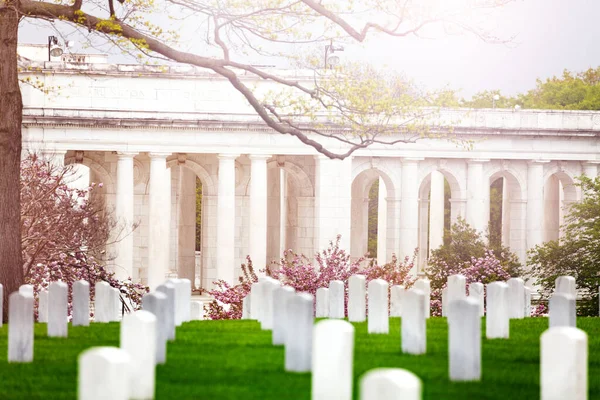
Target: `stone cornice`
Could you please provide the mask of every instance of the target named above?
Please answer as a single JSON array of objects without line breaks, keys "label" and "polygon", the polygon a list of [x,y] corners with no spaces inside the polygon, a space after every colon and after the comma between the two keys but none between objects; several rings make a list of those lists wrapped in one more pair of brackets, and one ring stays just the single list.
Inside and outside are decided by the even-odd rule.
[{"label": "stone cornice", "polygon": [[[243,114],[149,112],[107,110],[91,110],[45,109],[24,107],[23,127],[116,129],[123,130],[128,129],[161,130],[166,129],[223,132],[274,132],[257,115]],[[600,137],[600,125],[596,126],[595,122],[587,129],[571,128],[567,127],[557,128],[515,126],[491,126],[479,125],[480,121],[472,118],[470,126],[464,122],[453,128],[453,133],[459,136],[475,137],[480,136],[529,136],[540,137],[544,136],[555,137]],[[332,129],[324,129],[324,131],[334,132],[339,131],[332,126]],[[301,125],[310,126],[306,123]]]}]

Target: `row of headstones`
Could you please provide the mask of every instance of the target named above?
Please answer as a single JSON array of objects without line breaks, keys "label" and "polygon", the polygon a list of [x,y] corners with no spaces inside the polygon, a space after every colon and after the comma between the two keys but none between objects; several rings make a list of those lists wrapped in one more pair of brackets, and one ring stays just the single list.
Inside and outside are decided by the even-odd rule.
[{"label": "row of headstones", "polygon": [[[282,286],[280,282],[267,277],[252,285],[251,294],[244,299],[244,319],[258,319],[262,329],[273,330],[273,345],[285,344],[285,367],[287,371],[302,372],[313,371],[313,383],[315,380],[315,364],[319,359],[314,355],[319,352],[311,343],[317,331],[315,326],[313,334],[313,296],[303,293],[296,294],[293,288]],[[480,297],[471,295],[467,297],[465,289],[466,281],[463,276],[457,275],[449,278],[448,285],[451,298],[448,314],[449,332],[449,373],[451,381],[469,381],[481,379],[481,331],[482,301]],[[413,288],[406,292],[402,301],[405,310],[402,320],[402,352],[412,354],[426,354],[426,316],[425,309],[429,309],[424,290]],[[508,338],[510,317],[509,311],[509,283],[495,282],[488,286],[488,322],[485,333],[488,338]],[[387,282],[381,281],[369,285],[369,318],[373,309],[379,309],[374,312],[375,326],[387,325],[383,320],[388,321],[387,312]],[[554,344],[558,339],[569,343],[570,337],[586,337],[585,333],[578,330],[575,334],[568,330],[562,333],[554,329],[558,338],[550,339]],[[565,385],[554,389],[560,393],[570,393],[571,386]],[[554,373],[550,364],[542,361],[542,368],[548,371],[546,375]],[[324,371],[346,364],[347,358],[334,366],[329,365]],[[338,283],[334,282],[333,292],[338,294],[339,288]],[[545,353],[553,351],[551,346],[543,346]],[[369,331],[373,333],[388,333],[372,329],[369,324]],[[574,379],[580,381],[582,377],[578,376],[566,382],[571,384]],[[330,356],[323,356],[323,362],[327,363]],[[349,315],[351,313],[350,294],[349,299]],[[548,331],[547,336],[553,338],[553,334]],[[563,373],[562,368],[558,367],[558,372]],[[523,294],[517,291],[516,296]],[[350,282],[349,289],[354,286]],[[293,336],[286,333],[293,332]]]},{"label": "row of headstones", "polygon": [[[348,356],[348,350],[353,353],[354,327],[345,321],[322,321],[314,326],[314,297],[307,293],[296,293],[294,289],[283,285],[275,279],[266,277],[251,286],[251,293],[243,299],[243,319],[256,319],[264,330],[272,330],[272,345],[284,345],[284,369],[289,372],[312,372],[312,399],[352,399],[352,355]],[[369,371],[360,379],[360,400],[383,400],[397,398],[416,400],[421,398],[421,381],[416,375],[403,369],[382,368]],[[343,387],[337,384],[338,380],[332,383],[330,377],[335,378],[342,374],[347,384]],[[329,345],[331,341],[336,341],[336,349],[344,349],[333,356]],[[335,324],[343,324],[344,328],[332,336],[332,329],[338,331]],[[387,303],[387,291],[385,297]]]},{"label": "row of headstones", "polygon": [[[9,303],[8,362],[32,362],[34,355],[34,290],[32,285],[25,284],[9,296]],[[47,337],[68,337],[68,286],[65,282],[57,281],[49,284],[48,289],[40,291],[38,295],[38,322],[47,323]],[[112,287],[105,281],[95,283],[95,301],[94,322],[110,322],[119,320],[121,312],[120,291],[116,288]],[[90,286],[87,281],[81,280],[73,283],[72,304],[72,326],[89,326],[90,320]],[[2,285],[0,285],[0,311],[2,307]]]},{"label": "row of headstones", "polygon": [[[587,335],[584,331],[573,327],[551,327],[541,335],[540,362],[540,388],[541,400],[586,400],[588,389],[587,377],[588,359]],[[325,400],[334,398],[338,400],[352,400],[354,328],[349,322],[338,320],[329,320],[318,323],[314,328],[314,333],[312,373],[312,400]],[[450,381],[467,381],[472,380],[475,369],[472,363],[481,360],[480,346],[476,355],[465,352],[472,340],[480,343],[481,334],[469,336],[461,334],[457,317],[464,310],[475,316],[479,308],[473,298],[454,302],[451,313],[456,315],[450,325]],[[392,372],[383,370],[374,374],[368,382],[363,378],[360,389],[361,399],[393,400],[398,399],[421,399],[421,382],[416,376],[407,371]]]},{"label": "row of headstones", "polygon": [[[33,362],[34,336],[34,292],[33,285],[21,285],[18,291],[10,294],[9,302],[8,362]],[[48,290],[39,291],[38,322],[47,323],[47,337],[68,337],[68,287],[66,283],[58,281],[49,284]],[[120,291],[116,288],[110,286],[107,282],[102,281],[95,283],[94,321],[101,323],[116,321],[120,319],[121,310]],[[87,281],[82,280],[73,283],[72,304],[72,326],[89,326],[90,320],[90,287]],[[179,285],[178,296],[178,302],[191,304],[191,281],[175,279],[170,281],[169,285]],[[198,320],[202,317],[202,305],[198,302],[192,305]],[[2,310],[3,288],[0,284],[0,327],[2,323]],[[189,309],[186,315],[183,310],[177,317],[177,323],[189,316]]]},{"label": "row of headstones", "polygon": [[120,330],[120,348],[112,347],[93,347],[81,353],[78,362],[78,399],[83,400],[94,400],[107,399],[116,400],[139,399],[154,399],[156,365],[166,363],[167,342],[175,340],[176,328],[186,322],[204,319],[203,304],[198,301],[191,301],[191,281],[187,279],[170,279],[158,286],[155,291],[145,294],[142,299],[142,310],[123,315]]}]

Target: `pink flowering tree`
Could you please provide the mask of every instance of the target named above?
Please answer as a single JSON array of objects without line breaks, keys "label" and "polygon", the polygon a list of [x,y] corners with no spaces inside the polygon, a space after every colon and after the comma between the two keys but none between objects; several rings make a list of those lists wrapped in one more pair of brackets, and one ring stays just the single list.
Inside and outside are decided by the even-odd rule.
[{"label": "pink flowering tree", "polygon": [[391,262],[381,265],[374,263],[363,271],[359,272],[364,275],[365,275],[368,282],[374,279],[382,279],[388,282],[390,288],[392,285],[402,285],[406,288],[412,287],[416,279],[415,277],[411,276],[411,272],[415,266],[415,262],[418,255],[418,247],[413,253],[412,258],[408,256],[405,257],[402,263],[399,263],[398,258],[393,253]]},{"label": "pink flowering tree", "polygon": [[445,261],[435,258],[430,259],[427,271],[427,276],[431,282],[431,314],[437,316],[442,316],[442,291],[447,285],[447,278],[452,275],[457,274],[464,275],[468,284],[478,282],[485,284],[497,281],[505,281],[511,277],[507,269],[495,255],[492,250],[487,250],[483,257],[472,257],[470,261],[460,264],[448,265]]},{"label": "pink flowering tree", "polygon": [[215,289],[206,292],[215,298],[208,306],[207,310],[207,315],[211,320],[230,319],[241,319],[243,310],[243,300],[250,292],[252,283],[258,282],[258,278],[254,271],[251,259],[247,256],[247,264],[242,264],[242,276],[239,277],[239,284],[232,286],[225,281],[219,280],[214,283]]},{"label": "pink flowering tree", "polygon": [[[329,287],[329,283],[335,279],[344,282],[347,296],[348,279],[355,274],[364,274],[367,281],[379,278],[384,279],[392,285],[399,284],[408,287],[415,281],[410,275],[416,258],[416,251],[412,258],[406,257],[401,264],[394,255],[391,262],[382,266],[374,264],[364,269],[360,267],[365,260],[365,256],[352,261],[349,254],[339,247],[341,236],[337,235],[335,242],[331,241],[328,248],[315,255],[314,263],[304,255],[296,253],[292,250],[286,250],[279,262],[275,262],[264,271],[268,275],[293,288],[298,292],[304,292],[315,295],[318,288]],[[239,279],[239,284],[232,286],[223,281],[215,281],[215,289],[207,292],[216,299],[207,307],[208,316],[212,319],[239,319],[242,315],[242,302],[244,297],[250,293],[251,283],[259,281],[252,267],[251,260],[247,257],[248,266],[242,265],[243,274]]]},{"label": "pink flowering tree", "polygon": [[106,246],[110,244],[110,232],[117,227],[100,196],[94,196],[95,192],[102,189],[102,184],[92,184],[83,190],[71,187],[67,184],[77,178],[75,170],[70,166],[58,166],[33,154],[29,154],[21,163],[21,238],[23,259],[24,279],[26,283],[33,285],[37,304],[37,292],[47,288],[51,282],[61,280],[69,285],[69,311],[71,307],[72,284],[79,279],[87,280],[90,284],[91,295],[93,300],[95,282],[105,281],[120,291],[124,307],[138,308],[141,303],[141,296],[148,290],[145,286],[133,283],[131,278],[123,281],[117,280],[112,272],[106,270]]},{"label": "pink flowering tree", "polygon": [[291,250],[285,251],[283,256],[280,261],[267,269],[268,275],[280,281],[284,284],[292,287],[298,292],[304,292],[316,295],[317,289],[324,287],[329,287],[329,283],[334,280],[339,280],[344,282],[347,287],[347,282],[350,276],[359,273],[360,269],[360,265],[366,258],[361,257],[353,261],[348,253],[340,248],[339,243],[342,235],[338,235],[335,242],[330,241],[328,248],[315,255],[315,259],[316,265],[313,265],[307,257],[295,253]]}]

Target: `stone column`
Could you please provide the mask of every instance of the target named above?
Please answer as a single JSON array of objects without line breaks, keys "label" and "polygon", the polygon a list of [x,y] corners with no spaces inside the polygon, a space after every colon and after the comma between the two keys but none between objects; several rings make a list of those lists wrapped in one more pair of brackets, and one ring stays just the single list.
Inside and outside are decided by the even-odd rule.
[{"label": "stone column", "polygon": [[316,188],[315,199],[315,252],[328,248],[330,241],[335,241],[337,234],[341,235],[340,247],[345,250],[349,250],[351,237],[351,204],[352,182],[352,156],[342,160],[333,160],[320,155],[316,157],[315,184]]},{"label": "stone column", "polygon": [[255,265],[255,271],[262,268],[267,265],[267,164],[266,160],[272,156],[268,155],[250,155],[251,165],[250,196],[250,222],[249,245],[249,254]]},{"label": "stone column", "polygon": [[177,269],[178,278],[182,278],[189,279],[194,286],[195,278],[195,259],[196,237],[196,176],[194,172],[182,164],[178,165],[179,175],[177,193]]},{"label": "stone column", "polygon": [[598,175],[598,163],[600,162],[593,161],[590,161],[582,163],[583,174],[587,177],[591,179],[595,179]]},{"label": "stone column", "polygon": [[132,277],[134,261],[133,249],[134,245],[132,228],[134,220],[134,158],[137,153],[127,152],[118,152],[116,192],[116,200],[115,215],[117,222],[117,236],[115,266],[115,272],[117,279],[125,279]]},{"label": "stone column", "polygon": [[283,252],[287,249],[287,216],[288,212],[287,201],[288,192],[287,187],[287,176],[286,172],[283,168],[279,168],[279,175],[280,188],[279,199],[280,202],[279,207],[280,211],[279,220],[279,254],[283,256]]},{"label": "stone column", "polygon": [[[400,237],[400,248],[397,257],[401,260],[406,256],[411,257],[418,245],[419,197],[419,191],[418,170],[419,162],[424,158],[405,158],[402,160],[401,183],[401,202],[400,225],[399,233]],[[416,273],[416,268],[411,272]],[[416,267],[420,264],[417,263]]]},{"label": "stone column", "polygon": [[511,205],[509,197],[510,196],[510,192],[508,188],[508,180],[504,177],[500,179],[502,179],[502,227],[501,232],[502,236],[501,241],[504,246],[510,247],[511,225]]},{"label": "stone column", "polygon": [[[369,250],[368,242],[369,240],[369,197],[364,197],[362,200],[362,208],[361,212],[362,220],[362,227],[361,231],[360,250],[361,248],[360,255],[362,256],[366,254]],[[369,256],[370,257],[374,256],[371,253]]]},{"label": "stone column", "polygon": [[433,171],[431,174],[431,185],[429,207],[429,254],[443,244],[444,226],[444,186],[445,182],[444,175],[438,171]]},{"label": "stone column", "polygon": [[235,258],[235,217],[236,213],[235,204],[235,190],[236,186],[235,165],[235,159],[240,155],[236,154],[219,154],[218,187],[217,222],[217,279],[222,279],[230,284],[234,284]]},{"label": "stone column", "polygon": [[387,192],[384,180],[380,176],[379,180],[378,207],[378,218],[377,241],[377,259],[379,265],[384,265],[387,261],[387,212]]},{"label": "stone column", "polygon": [[468,160],[467,185],[467,199],[466,222],[469,224],[480,233],[484,234],[487,227],[487,222],[489,219],[489,214],[486,218],[485,212],[486,210],[485,201],[486,197],[489,198],[489,195],[485,196],[485,190],[489,191],[489,185],[486,185],[483,179],[483,163],[490,160]]},{"label": "stone column", "polygon": [[166,165],[166,159],[171,153],[149,153],[150,159],[149,198],[148,253],[148,285],[152,291],[165,280],[168,269],[170,250],[170,229],[171,207],[171,186],[170,171]]},{"label": "stone column", "polygon": [[528,165],[527,194],[526,220],[527,240],[527,249],[530,249],[537,245],[542,243],[544,239],[544,182],[543,180],[544,176],[543,166],[544,162],[536,161],[531,161]]},{"label": "stone column", "polygon": [[[419,256],[418,254],[419,262],[419,272],[425,268],[428,258],[428,251],[429,227],[428,223],[429,219],[429,214],[430,202],[428,197],[419,199],[419,226],[418,230],[419,234]],[[430,191],[426,191],[427,193]]]}]

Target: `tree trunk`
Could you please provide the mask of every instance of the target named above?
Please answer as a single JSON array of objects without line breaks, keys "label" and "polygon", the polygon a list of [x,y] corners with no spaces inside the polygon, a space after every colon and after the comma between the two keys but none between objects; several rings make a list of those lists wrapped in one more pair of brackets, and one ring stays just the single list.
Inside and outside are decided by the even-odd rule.
[{"label": "tree trunk", "polygon": [[20,176],[22,113],[23,106],[18,77],[17,50],[19,16],[15,10],[11,9],[12,1],[4,2],[4,7],[0,6],[0,281],[4,286],[4,321],[8,319],[8,295],[16,291],[23,282],[23,268],[21,248],[20,203]]}]

